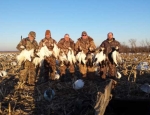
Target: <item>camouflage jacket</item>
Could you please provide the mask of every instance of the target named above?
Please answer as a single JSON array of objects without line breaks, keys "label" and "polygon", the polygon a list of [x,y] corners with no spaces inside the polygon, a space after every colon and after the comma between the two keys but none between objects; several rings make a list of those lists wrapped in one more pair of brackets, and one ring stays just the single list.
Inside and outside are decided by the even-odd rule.
[{"label": "camouflage jacket", "polygon": [[64,38],[60,39],[60,40],[57,45],[58,45],[59,48],[65,52],[66,55],[68,53],[68,49],[69,47],[73,49],[74,51],[74,46],[75,46],[74,42],[70,37],[70,40],[69,41],[65,41],[65,39]]},{"label": "camouflage jacket", "polygon": [[55,43],[56,45],[56,41],[54,39],[50,38],[49,39],[45,38],[41,40],[39,44],[39,48],[43,47],[43,43],[45,42],[45,44],[50,51],[53,50],[54,44]]},{"label": "camouflage jacket", "polygon": [[84,40],[81,38],[78,39],[75,45],[75,49],[77,53],[78,52],[80,51],[80,47],[81,47],[84,53],[87,54],[89,51],[90,46],[92,48],[93,48],[94,51],[96,48],[96,46],[93,39],[89,36],[88,36],[87,40]]},{"label": "camouflage jacket", "polygon": [[121,47],[119,42],[114,39],[116,38],[113,38],[113,40],[109,42],[109,40],[108,39],[104,40],[100,46],[101,47],[105,48],[105,52],[107,56],[110,52],[111,52],[114,47],[115,49],[117,45],[119,49],[119,53],[121,51]]},{"label": "camouflage jacket", "polygon": [[28,37],[27,38],[23,38],[17,46],[16,48],[20,51],[22,51],[24,49],[20,47],[22,46],[26,47],[24,48],[28,50],[34,49],[37,50],[39,48],[38,45],[37,41],[35,40],[34,40],[31,42]]}]

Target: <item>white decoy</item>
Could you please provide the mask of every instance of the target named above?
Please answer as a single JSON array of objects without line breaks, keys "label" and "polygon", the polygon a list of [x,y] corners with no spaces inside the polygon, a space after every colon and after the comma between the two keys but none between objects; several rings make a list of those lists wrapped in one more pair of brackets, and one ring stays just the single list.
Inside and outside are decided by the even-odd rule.
[{"label": "white decoy", "polygon": [[0,73],[0,77],[6,77],[7,76],[7,72],[5,71],[1,71]]},{"label": "white decoy", "polygon": [[79,79],[75,81],[73,85],[73,88],[76,90],[81,89],[84,85],[84,83],[82,79]]},{"label": "white decoy", "polygon": [[116,78],[120,79],[122,76],[117,70],[116,77]]},{"label": "white decoy", "polygon": [[144,84],[139,88],[144,92],[150,94],[150,85],[148,83],[144,83],[146,84]]},{"label": "white decoy", "polygon": [[13,66],[16,66],[18,64],[14,61],[10,63],[12,67]]},{"label": "white decoy", "polygon": [[54,97],[55,95],[54,89],[53,91],[50,87],[49,89],[45,90],[44,94],[44,98],[48,101],[50,102]]}]

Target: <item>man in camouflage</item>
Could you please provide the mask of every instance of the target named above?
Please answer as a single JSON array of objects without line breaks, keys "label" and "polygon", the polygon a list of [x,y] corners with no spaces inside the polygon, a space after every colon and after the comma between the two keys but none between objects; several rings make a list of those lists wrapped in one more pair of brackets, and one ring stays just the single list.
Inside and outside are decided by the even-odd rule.
[{"label": "man in camouflage", "polygon": [[[86,55],[88,52],[94,51],[96,48],[96,46],[93,39],[89,36],[88,37],[87,32],[83,31],[80,38],[78,39],[75,45],[75,48],[76,54],[80,51],[82,50]],[[79,70],[82,75],[82,77],[86,77],[87,72],[93,72],[94,70],[94,68],[91,69],[91,67],[87,67],[86,65],[79,64]]]},{"label": "man in camouflage", "polygon": [[[56,68],[56,58],[53,54],[52,56],[48,57],[45,58],[44,63],[44,77],[46,81],[50,79],[53,80],[54,80]],[[56,45],[56,41],[51,37],[51,33],[50,30],[46,30],[45,34],[45,38],[40,41],[39,45],[39,49],[45,45],[46,45],[49,50],[52,51],[54,46],[55,43]]]},{"label": "man in camouflage", "polygon": [[119,50],[120,53],[120,43],[116,40],[115,39],[114,37],[113,39],[113,33],[111,32],[110,31],[107,35],[107,39],[103,41],[101,45],[100,44],[100,48],[104,48],[104,50],[106,54],[107,57],[106,64],[101,66],[100,68],[100,72],[102,73],[101,77],[103,78],[101,79],[106,79],[107,67],[108,69],[109,73],[108,71],[110,77],[113,78],[115,78],[116,74],[116,67],[114,63],[113,62],[112,58],[111,57],[112,49],[114,49],[114,48],[118,50]]},{"label": "man in camouflage", "polygon": [[[35,65],[31,62],[27,60],[27,61],[24,62],[24,69],[20,71],[20,81],[22,82],[26,82],[26,79],[28,82],[28,84],[31,85],[35,85],[35,80],[36,70]],[[35,39],[36,35],[37,34],[33,31],[31,31],[30,33],[29,31],[28,37],[21,40],[19,44],[18,44],[16,48],[20,51],[25,50],[23,49],[29,50],[34,49],[35,51],[35,53],[38,49],[38,44]],[[27,75],[28,77],[28,81],[27,79]]]},{"label": "man in camouflage", "polygon": [[[68,51],[72,49],[74,52],[74,46],[75,46],[74,42],[69,36],[69,34],[65,34],[64,38],[61,38],[57,45],[58,45],[58,46],[61,50],[62,51],[67,55]],[[62,76],[66,74],[66,70],[67,66],[63,64],[63,66],[60,66],[60,71],[61,77],[64,77]],[[73,75],[75,71],[74,65],[73,64],[69,64],[68,67],[72,77],[73,77]]]}]

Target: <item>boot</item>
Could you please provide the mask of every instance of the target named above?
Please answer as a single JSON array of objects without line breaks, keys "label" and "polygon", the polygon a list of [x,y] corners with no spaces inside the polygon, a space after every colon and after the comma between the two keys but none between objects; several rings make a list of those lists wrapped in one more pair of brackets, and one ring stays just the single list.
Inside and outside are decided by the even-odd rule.
[{"label": "boot", "polygon": [[66,75],[64,74],[60,76],[60,81],[63,82],[65,81]]}]

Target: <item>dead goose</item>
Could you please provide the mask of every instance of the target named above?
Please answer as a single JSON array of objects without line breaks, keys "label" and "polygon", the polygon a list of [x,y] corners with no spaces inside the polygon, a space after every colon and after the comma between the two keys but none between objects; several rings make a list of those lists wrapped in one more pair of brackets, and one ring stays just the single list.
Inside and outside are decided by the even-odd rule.
[{"label": "dead goose", "polygon": [[78,52],[77,56],[76,54],[76,59],[79,63],[80,64],[84,64],[85,65],[87,61],[86,58],[86,54],[82,51],[80,52]]},{"label": "dead goose", "polygon": [[56,44],[54,43],[53,51],[53,55],[54,55],[57,60],[60,52],[60,50]]},{"label": "dead goose", "polygon": [[22,62],[27,60],[31,61],[31,57],[35,56],[34,55],[34,49],[29,50],[29,51],[25,49],[22,51],[21,52],[18,56],[17,54],[17,60],[19,65],[21,65]]},{"label": "dead goose", "polygon": [[92,53],[88,53],[86,57],[87,62],[87,66],[88,66],[92,67],[94,62],[94,54]]},{"label": "dead goose", "polygon": [[117,49],[113,48],[112,50],[111,57],[116,66],[118,66],[118,63],[122,63],[122,59],[121,56],[117,50],[118,50],[118,47],[115,48]]},{"label": "dead goose", "polygon": [[101,48],[100,52],[99,52],[95,55],[94,64],[94,65],[98,65],[97,64],[101,63],[101,62],[106,60],[106,55],[104,53],[104,48]]},{"label": "dead goose", "polygon": [[68,63],[67,57],[63,51],[61,51],[59,56],[58,57],[58,58],[60,62],[60,66],[62,66],[67,63]]},{"label": "dead goose", "polygon": [[67,52],[67,57],[68,61],[71,65],[76,63],[76,59],[74,55],[74,53],[72,49],[69,49],[68,54]]}]

